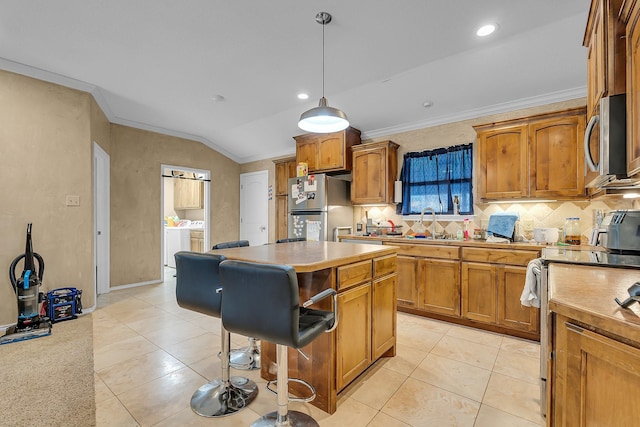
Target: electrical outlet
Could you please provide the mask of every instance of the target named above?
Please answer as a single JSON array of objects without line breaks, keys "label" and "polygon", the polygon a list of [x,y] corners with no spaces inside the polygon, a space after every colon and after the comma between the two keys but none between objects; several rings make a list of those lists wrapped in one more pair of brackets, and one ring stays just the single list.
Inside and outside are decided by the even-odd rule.
[{"label": "electrical outlet", "polygon": [[80,196],[76,195],[67,195],[66,198],[66,206],[80,206]]}]

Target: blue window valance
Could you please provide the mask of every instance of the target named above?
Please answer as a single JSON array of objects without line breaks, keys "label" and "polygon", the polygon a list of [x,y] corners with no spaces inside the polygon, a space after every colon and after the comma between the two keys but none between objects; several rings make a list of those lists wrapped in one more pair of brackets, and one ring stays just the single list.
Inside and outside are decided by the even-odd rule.
[{"label": "blue window valance", "polygon": [[419,152],[405,153],[401,173],[401,180],[403,184],[403,197],[402,204],[398,206],[398,212],[403,215],[418,214],[426,207],[433,208],[437,214],[453,214],[453,199],[457,194],[460,204],[460,214],[473,214],[472,179],[473,160],[471,143],[467,144]]}]

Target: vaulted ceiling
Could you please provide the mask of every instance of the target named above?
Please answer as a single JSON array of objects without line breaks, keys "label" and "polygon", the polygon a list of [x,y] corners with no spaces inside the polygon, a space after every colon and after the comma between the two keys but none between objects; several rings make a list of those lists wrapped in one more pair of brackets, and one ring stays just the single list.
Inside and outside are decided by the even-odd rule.
[{"label": "vaulted ceiling", "polygon": [[[333,21],[325,27],[325,95],[330,105],[342,109],[365,137],[374,137],[497,112],[586,96],[586,49],[581,46],[590,0],[398,0],[279,0],[275,1],[243,0],[3,0],[0,4],[0,68],[92,92],[111,122],[198,140],[240,163],[295,153],[293,136],[303,133],[296,125],[301,113],[316,105],[322,94],[322,26],[314,22],[317,11],[332,13]],[[475,35],[476,28],[490,21],[499,25],[497,32],[483,39]],[[308,92],[309,100],[297,99],[298,92]],[[434,105],[425,109],[426,100]]]}]

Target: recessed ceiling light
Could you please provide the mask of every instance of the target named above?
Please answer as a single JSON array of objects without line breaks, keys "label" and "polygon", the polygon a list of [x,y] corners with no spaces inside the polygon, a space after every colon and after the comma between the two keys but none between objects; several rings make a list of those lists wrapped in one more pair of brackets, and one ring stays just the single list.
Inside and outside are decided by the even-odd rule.
[{"label": "recessed ceiling light", "polygon": [[640,194],[636,193],[627,193],[623,195],[623,198],[627,199],[640,198]]},{"label": "recessed ceiling light", "polygon": [[297,95],[298,99],[305,100],[309,98],[309,95],[306,93],[300,93]]},{"label": "recessed ceiling light", "polygon": [[225,101],[225,97],[219,94],[216,94],[212,96],[211,99],[216,102],[221,102]]},{"label": "recessed ceiling light", "polygon": [[481,27],[477,30],[476,34],[481,37],[487,36],[493,33],[497,28],[497,24],[488,24]]},{"label": "recessed ceiling light", "polygon": [[433,101],[428,100],[424,102],[423,103],[423,107],[428,108],[432,106],[433,106]]}]

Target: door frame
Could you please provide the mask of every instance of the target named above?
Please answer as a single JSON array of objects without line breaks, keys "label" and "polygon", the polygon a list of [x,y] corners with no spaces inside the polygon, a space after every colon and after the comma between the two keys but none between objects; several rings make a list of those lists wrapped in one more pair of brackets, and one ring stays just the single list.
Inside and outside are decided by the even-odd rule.
[{"label": "door frame", "polygon": [[165,169],[176,170],[204,175],[204,215],[205,223],[204,234],[205,248],[210,245],[211,216],[210,211],[211,183],[211,170],[198,169],[190,167],[165,164],[160,164],[160,186],[161,190],[160,205],[159,226],[161,239],[160,254],[160,277],[164,279],[164,257],[165,243],[164,220],[164,199],[165,189],[164,185],[165,181],[163,176],[165,172]]},{"label": "door frame", "polygon": [[[93,145],[93,199],[94,221],[94,284],[97,302],[97,295],[109,293],[110,289],[110,156],[94,140]],[[105,238],[98,239],[99,234]],[[99,245],[101,245],[102,250],[99,250]]]},{"label": "door frame", "polygon": [[[249,172],[240,174],[240,201],[239,212],[240,216],[239,233],[239,238],[244,240],[245,232],[243,229],[243,191],[243,183],[246,178],[255,176],[259,176],[263,177],[265,184],[265,198],[269,197],[268,196],[269,186],[269,170],[263,170],[261,171]],[[266,219],[265,224],[266,240],[265,244],[269,242],[269,199],[267,199],[265,217]]]}]

